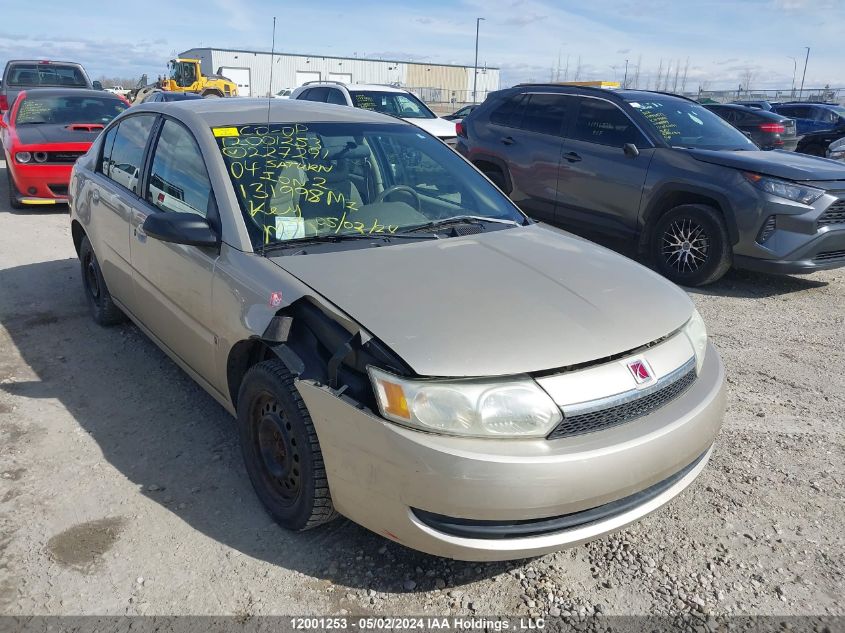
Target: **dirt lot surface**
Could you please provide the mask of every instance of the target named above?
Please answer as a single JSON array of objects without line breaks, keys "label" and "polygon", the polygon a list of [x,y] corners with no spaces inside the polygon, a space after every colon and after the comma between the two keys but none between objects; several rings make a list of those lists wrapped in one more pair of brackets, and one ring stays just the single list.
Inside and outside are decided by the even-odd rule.
[{"label": "dirt lot surface", "polygon": [[845,322],[845,270],[804,277],[773,277],[732,272],[720,284],[692,294],[727,365],[729,410],[709,466],[690,490],[636,526],[592,544],[529,561],[484,565],[455,562],[415,553],[343,520],[300,535],[278,529],[261,507],[247,480],[231,418],[132,325],[101,329],[88,318],[65,209],[10,212],[4,174],[0,168],[0,570],[1,614],[485,614],[577,613],[806,614],[845,614]]}]

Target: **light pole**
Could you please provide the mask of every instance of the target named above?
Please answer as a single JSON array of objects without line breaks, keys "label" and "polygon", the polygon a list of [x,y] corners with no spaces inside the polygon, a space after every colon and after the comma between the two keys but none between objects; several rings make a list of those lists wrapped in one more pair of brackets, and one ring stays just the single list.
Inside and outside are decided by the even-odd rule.
[{"label": "light pole", "polygon": [[793,70],[793,76],[792,81],[791,92],[790,96],[794,98],[795,94],[794,96],[795,81],[797,70],[797,59],[793,57],[789,56],[788,57],[788,58],[793,60],[794,67]]},{"label": "light pole", "polygon": [[799,96],[799,100],[803,98],[803,90],[805,78],[810,49],[810,47],[806,47],[806,52],[804,68]]},{"label": "light pole", "polygon": [[477,103],[477,86],[478,64],[478,55],[479,35],[480,21],[481,21],[486,19],[482,17],[477,18],[476,30],[475,53],[474,75],[473,88],[473,104]]},{"label": "light pole", "polygon": [[627,89],[627,84],[628,64],[629,60],[627,58],[625,61],[625,70],[623,82],[623,89]]}]

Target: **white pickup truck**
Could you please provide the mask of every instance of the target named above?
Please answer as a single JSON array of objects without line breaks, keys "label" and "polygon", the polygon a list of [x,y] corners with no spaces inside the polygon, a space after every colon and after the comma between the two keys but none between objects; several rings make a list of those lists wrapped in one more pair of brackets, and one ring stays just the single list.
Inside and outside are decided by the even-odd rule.
[{"label": "white pickup truck", "polygon": [[105,91],[118,95],[125,96],[129,94],[130,90],[122,88],[124,87],[117,85],[109,88],[104,88]]}]

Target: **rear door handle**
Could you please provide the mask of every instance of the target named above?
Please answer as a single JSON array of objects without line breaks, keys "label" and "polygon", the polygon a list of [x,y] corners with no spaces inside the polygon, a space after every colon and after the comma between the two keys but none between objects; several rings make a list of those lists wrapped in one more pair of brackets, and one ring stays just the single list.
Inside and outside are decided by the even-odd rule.
[{"label": "rear door handle", "polygon": [[563,156],[568,162],[572,163],[581,161],[583,159],[577,153],[573,152],[569,152],[563,155]]},{"label": "rear door handle", "polygon": [[98,204],[100,200],[100,197],[99,190],[95,188],[92,191],[91,199],[94,204]]},{"label": "rear door handle", "polygon": [[502,143],[506,145],[511,145],[514,143],[514,139],[510,136],[506,136],[508,137],[503,137],[501,140]]}]

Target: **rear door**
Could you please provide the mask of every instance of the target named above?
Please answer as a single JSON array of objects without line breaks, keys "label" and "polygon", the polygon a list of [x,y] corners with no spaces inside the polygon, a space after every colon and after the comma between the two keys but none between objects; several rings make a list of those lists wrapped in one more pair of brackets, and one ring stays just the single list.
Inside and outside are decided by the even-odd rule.
[{"label": "rear door", "polygon": [[[603,98],[578,96],[577,114],[566,139],[559,171],[557,204],[555,212],[555,223],[600,242],[630,244],[636,235],[641,195],[654,148],[637,126],[616,104]],[[623,148],[627,143],[637,147],[638,156],[627,155]]]},{"label": "rear door", "polygon": [[563,143],[562,133],[564,124],[571,118],[575,105],[575,99],[568,95],[549,93],[528,93],[504,102],[490,114],[490,136],[488,140],[507,165],[512,186],[510,197],[529,216],[539,220],[550,222],[554,221],[558,181],[558,171]]},{"label": "rear door", "polygon": [[89,202],[92,220],[89,235],[104,277],[112,295],[134,314],[135,309],[130,258],[129,223],[132,208],[137,204],[140,192],[139,177],[146,146],[157,117],[153,114],[138,114],[124,118],[106,132],[103,140],[100,159],[93,174]]},{"label": "rear door", "polygon": [[147,176],[144,180],[142,197],[134,207],[130,222],[130,250],[137,316],[156,337],[189,366],[206,379],[213,376],[215,341],[212,324],[212,278],[219,251],[218,247],[199,247],[165,242],[146,236],[142,224],[151,213],[187,212],[210,218],[210,223],[220,231],[215,201],[204,160],[191,132],[175,119],[164,118],[152,147]]},{"label": "rear door", "polygon": [[813,107],[804,105],[788,105],[786,106],[779,106],[776,111],[795,120],[796,124],[796,129],[799,136],[806,134],[817,129],[816,122],[814,118]]}]

